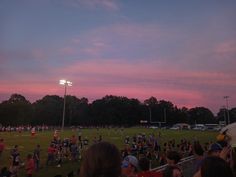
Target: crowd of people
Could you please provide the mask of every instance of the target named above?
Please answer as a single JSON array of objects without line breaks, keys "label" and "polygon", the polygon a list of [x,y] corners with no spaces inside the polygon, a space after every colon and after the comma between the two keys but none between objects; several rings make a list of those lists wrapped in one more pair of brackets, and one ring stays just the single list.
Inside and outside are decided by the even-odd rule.
[{"label": "crowd of people", "polygon": [[[43,166],[47,167],[52,166],[61,167],[62,163],[66,161],[71,161],[78,162],[81,158],[81,153],[88,147],[89,143],[89,139],[86,137],[82,138],[81,130],[78,131],[78,135],[73,135],[68,138],[61,139],[58,130],[55,130],[52,138],[47,149],[47,159],[44,165],[41,161],[41,151],[43,154],[40,144],[36,145],[35,149],[27,155],[26,160],[22,160],[20,155],[19,146],[15,145],[10,151],[10,164],[9,168],[7,167],[3,167],[0,173],[0,177],[14,177],[18,176],[18,172],[20,168],[25,168],[25,172],[29,177],[32,176],[33,172],[36,172]],[[4,139],[0,138],[0,159],[5,147]],[[96,136],[92,141],[94,144],[102,141],[102,137],[101,135],[97,138]],[[36,132],[33,127],[31,130],[31,136],[34,137],[36,136]]]},{"label": "crowd of people", "polygon": [[36,131],[45,131],[51,129],[55,128],[54,127],[50,127],[46,125],[42,125],[34,126],[29,125],[13,126],[2,126],[0,123],[0,132],[19,132],[19,133],[27,131],[32,131],[33,128],[35,132]]},{"label": "crowd of people", "polygon": [[[84,177],[149,177],[184,177],[183,170],[178,163],[180,159],[175,155],[179,152],[168,151],[169,155],[167,155],[167,165],[163,171],[156,172],[150,170],[150,162],[147,157],[144,156],[139,159],[133,155],[128,155],[122,160],[120,152],[113,144],[106,142],[102,142],[90,146],[86,153],[81,165],[79,176]],[[195,165],[197,162],[197,167],[195,173],[194,171],[193,177],[233,177],[234,175],[233,171],[235,170],[231,163],[233,160],[227,161],[228,156],[232,153],[232,149],[228,147],[223,147],[219,144],[220,150],[219,147],[216,151],[215,147],[217,143],[215,143],[210,146],[211,149],[204,156],[204,150],[200,161],[194,161]],[[200,148],[203,150],[197,140],[194,144],[194,155]]]},{"label": "crowd of people", "polygon": [[[193,150],[191,142],[186,140],[187,139],[182,139],[177,143],[175,139],[173,139],[163,143],[163,147],[161,149],[162,140],[160,131],[156,137],[153,133],[147,136],[143,133],[143,134],[134,135],[133,137],[126,136],[125,141],[125,145],[124,149],[120,152],[122,152],[122,156],[123,158],[128,155],[132,155],[137,157],[139,159],[142,157],[146,157],[153,165],[153,163],[159,165],[159,166],[164,165],[167,163],[167,156],[172,154],[176,155],[179,159],[193,155]],[[174,152],[178,152],[177,155]]]},{"label": "crowd of people", "polygon": [[[151,134],[147,135],[142,133],[132,136],[126,136],[124,140],[124,148],[120,151],[114,144],[103,141],[102,136],[94,137],[92,141],[86,137],[82,137],[81,129],[78,131],[78,135],[73,135],[68,138],[61,139],[57,130],[55,130],[52,139],[49,143],[47,151],[47,157],[45,166],[52,166],[61,167],[64,161],[80,161],[81,165],[76,174],[82,177],[189,177],[183,173],[184,169],[179,163],[183,157],[194,156],[194,160],[192,164],[193,177],[231,177],[235,176],[235,164],[236,154],[235,149],[229,146],[227,137],[223,134],[217,142],[208,142],[202,145],[199,141],[195,140],[192,142],[182,138],[179,143],[174,139],[170,140],[167,142],[162,142],[162,136],[159,131],[157,135]],[[18,144],[17,146],[16,144],[10,152],[11,159],[10,168],[3,167],[0,173],[0,177],[17,177],[20,168],[24,168],[27,177],[30,177],[40,169],[41,161],[41,148],[39,143],[33,151],[27,155],[26,161],[21,160]],[[161,171],[154,171],[150,169],[152,164],[159,165],[157,166],[165,165],[165,168]],[[5,147],[4,140],[0,138],[0,159]],[[75,173],[71,172],[68,176],[75,176]]]}]

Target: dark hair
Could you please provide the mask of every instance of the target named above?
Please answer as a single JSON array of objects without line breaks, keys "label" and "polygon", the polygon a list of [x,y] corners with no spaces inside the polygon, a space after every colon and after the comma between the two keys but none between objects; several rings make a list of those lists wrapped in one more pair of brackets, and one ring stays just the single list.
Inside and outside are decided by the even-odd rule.
[{"label": "dark hair", "polygon": [[201,176],[204,177],[233,177],[233,174],[230,167],[226,162],[226,161],[222,159],[219,157],[213,156],[209,156],[204,159],[201,166]]},{"label": "dark hair", "polygon": [[177,164],[179,162],[181,158],[180,154],[176,151],[169,151],[167,154],[167,158],[171,160],[174,160],[174,163]]},{"label": "dark hair", "polygon": [[84,158],[81,165],[79,177],[119,177],[121,174],[121,156],[119,151],[116,146],[110,143],[106,142],[101,142],[94,144],[88,148],[83,157]]},{"label": "dark hair", "polygon": [[204,152],[204,151],[201,145],[197,140],[195,143],[194,141],[193,149],[194,153],[200,156],[203,156]]},{"label": "dark hair", "polygon": [[163,176],[161,177],[173,177],[173,172],[175,169],[180,171],[182,173],[179,167],[175,165],[171,165],[167,166],[163,172]]},{"label": "dark hair", "polygon": [[140,170],[144,171],[148,171],[150,166],[150,162],[149,162],[148,158],[144,157],[139,160],[139,164]]}]

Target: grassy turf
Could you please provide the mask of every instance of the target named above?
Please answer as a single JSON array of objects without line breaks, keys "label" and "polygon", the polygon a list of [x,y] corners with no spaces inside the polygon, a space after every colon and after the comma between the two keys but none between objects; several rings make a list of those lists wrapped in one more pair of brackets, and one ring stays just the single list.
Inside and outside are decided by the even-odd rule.
[{"label": "grassy turf", "polygon": [[[79,167],[79,162],[75,162],[67,161],[63,163],[61,169],[54,166],[45,167],[45,165],[47,154],[47,149],[53,136],[53,131],[47,131],[45,132],[38,132],[35,137],[31,137],[29,132],[24,132],[20,134],[16,132],[0,132],[0,138],[3,138],[6,145],[6,149],[0,158],[0,169],[4,166],[9,167],[10,161],[9,159],[10,155],[10,150],[15,144],[19,145],[19,150],[21,155],[21,159],[25,161],[26,157],[28,153],[32,153],[37,144],[41,144],[41,162],[42,168],[36,173],[32,176],[39,177],[52,177],[58,174],[62,174],[64,177],[69,171],[73,170],[76,171]],[[124,131],[113,129],[82,129],[82,138],[87,137],[90,141],[90,145],[96,135],[97,139],[99,135],[102,135],[104,141],[108,141],[117,145],[121,150],[124,146],[124,140],[126,135],[132,136],[139,133],[144,133],[147,135],[154,133],[156,137],[160,131],[161,133],[161,144],[168,141],[168,140],[175,139],[178,144],[182,138],[192,141],[196,139],[203,143],[211,141],[215,141],[215,138],[217,134],[216,132],[209,132],[191,131],[165,130],[153,129],[139,128],[129,128],[122,130]],[[66,130],[60,133],[61,140],[66,137],[69,138],[73,135],[77,136],[78,132],[70,130]],[[19,177],[25,176],[25,172],[24,168],[21,168]]]}]

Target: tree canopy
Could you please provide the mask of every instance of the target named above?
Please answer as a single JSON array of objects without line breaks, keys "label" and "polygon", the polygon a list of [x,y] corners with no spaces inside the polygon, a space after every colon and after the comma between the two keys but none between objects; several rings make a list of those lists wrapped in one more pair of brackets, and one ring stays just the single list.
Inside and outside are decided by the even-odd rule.
[{"label": "tree canopy", "polygon": [[[216,117],[208,108],[202,107],[196,107],[189,109],[185,107],[179,108],[170,101],[164,100],[159,100],[153,96],[141,102],[137,99],[111,95],[105,96],[90,103],[87,98],[77,98],[76,96],[66,95],[65,124],[66,126],[79,125],[97,125],[95,126],[104,125],[129,126],[140,124],[140,120],[147,120],[147,122],[166,122],[166,125],[172,125],[176,123],[187,123],[191,124],[200,123],[214,123],[225,120],[226,113],[226,109],[220,109]],[[61,125],[62,121],[63,106],[64,98],[54,95],[47,95],[31,104],[23,95],[13,93],[9,99],[0,103],[0,124],[5,125],[24,125],[28,124],[35,125],[47,124],[48,125]],[[236,108],[232,108],[229,112],[230,118],[230,122],[236,122]]]}]

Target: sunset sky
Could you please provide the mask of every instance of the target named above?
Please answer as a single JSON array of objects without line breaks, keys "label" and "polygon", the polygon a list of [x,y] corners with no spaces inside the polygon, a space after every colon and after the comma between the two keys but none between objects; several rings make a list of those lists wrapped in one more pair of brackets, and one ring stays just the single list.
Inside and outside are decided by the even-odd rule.
[{"label": "sunset sky", "polygon": [[10,95],[14,93],[21,94],[32,102],[41,98],[46,95],[56,95],[63,96],[64,92],[63,86],[59,85],[59,80],[63,78],[73,82],[73,86],[68,89],[68,94],[88,98],[90,102],[108,95],[125,96],[129,98],[137,98],[142,101],[154,95],[158,100],[162,99],[170,101],[178,107],[185,106],[189,108],[197,106],[205,106],[215,113],[225,104],[224,96],[229,96],[229,108],[236,107],[236,0],[176,0],[172,1],[162,0],[0,0],[0,102],[9,99]]}]

